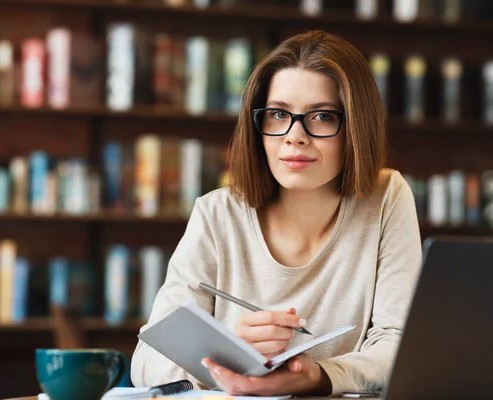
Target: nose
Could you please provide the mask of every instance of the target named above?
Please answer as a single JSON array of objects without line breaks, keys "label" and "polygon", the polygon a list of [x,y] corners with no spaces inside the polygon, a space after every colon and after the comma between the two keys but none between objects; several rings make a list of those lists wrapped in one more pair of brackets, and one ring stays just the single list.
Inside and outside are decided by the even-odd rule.
[{"label": "nose", "polygon": [[310,139],[305,130],[300,120],[294,122],[293,126],[291,128],[284,138],[286,144],[307,145]]}]

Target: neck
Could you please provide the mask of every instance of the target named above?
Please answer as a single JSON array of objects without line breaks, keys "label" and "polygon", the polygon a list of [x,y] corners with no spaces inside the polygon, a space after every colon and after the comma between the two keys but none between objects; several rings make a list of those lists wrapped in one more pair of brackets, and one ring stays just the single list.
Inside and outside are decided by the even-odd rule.
[{"label": "neck", "polygon": [[286,189],[281,187],[278,200],[269,206],[267,210],[267,220],[273,220],[285,226],[294,227],[302,238],[318,237],[323,235],[334,225],[341,197],[335,183],[332,182],[319,188],[307,191],[299,191]]}]

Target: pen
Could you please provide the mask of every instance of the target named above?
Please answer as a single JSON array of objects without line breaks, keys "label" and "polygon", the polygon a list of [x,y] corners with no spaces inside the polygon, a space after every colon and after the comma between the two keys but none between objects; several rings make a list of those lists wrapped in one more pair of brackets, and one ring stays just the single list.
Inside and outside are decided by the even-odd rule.
[{"label": "pen", "polygon": [[[252,311],[263,311],[263,309],[250,304],[229,294],[212,287],[206,284],[201,282],[199,283],[199,287],[213,294],[221,297],[227,300],[231,301]],[[291,327],[294,330],[298,332],[311,335],[311,333],[307,330],[305,328]]]}]

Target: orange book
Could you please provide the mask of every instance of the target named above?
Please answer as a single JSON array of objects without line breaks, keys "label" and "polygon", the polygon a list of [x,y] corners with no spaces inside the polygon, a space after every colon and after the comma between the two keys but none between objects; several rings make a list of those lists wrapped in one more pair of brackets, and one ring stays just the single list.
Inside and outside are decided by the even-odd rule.
[{"label": "orange book", "polygon": [[44,79],[45,59],[45,46],[43,41],[38,39],[29,39],[22,43],[22,70],[21,93],[21,104],[26,107],[41,107],[44,103],[44,99],[45,83]]},{"label": "orange book", "polygon": [[10,240],[4,240],[0,242],[0,323],[4,324],[12,322],[13,312],[13,301],[14,271],[16,262],[17,252],[16,244]]}]

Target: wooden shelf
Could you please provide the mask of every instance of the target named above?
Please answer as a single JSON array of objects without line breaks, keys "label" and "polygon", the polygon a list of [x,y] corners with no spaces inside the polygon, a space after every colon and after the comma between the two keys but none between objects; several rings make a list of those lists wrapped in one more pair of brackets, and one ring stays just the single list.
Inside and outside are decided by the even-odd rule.
[{"label": "wooden shelf", "polygon": [[164,18],[188,17],[193,18],[227,18],[234,21],[241,20],[248,22],[263,22],[272,23],[279,22],[292,25],[312,26],[322,28],[326,26],[344,26],[348,28],[358,27],[358,29],[384,30],[429,31],[433,30],[434,34],[447,35],[452,33],[463,34],[474,34],[481,36],[493,33],[493,25],[487,21],[463,21],[451,24],[438,20],[420,20],[409,23],[398,22],[390,15],[383,15],[368,21],[363,21],[356,18],[353,11],[339,10],[329,10],[320,15],[311,17],[301,14],[297,7],[261,6],[238,5],[229,8],[225,7],[212,6],[205,9],[200,9],[194,6],[172,7],[161,4],[157,1],[95,0],[0,0],[0,6],[37,7],[93,10],[102,12],[123,13],[130,15],[144,13],[151,17]]},{"label": "wooden shelf", "polygon": [[8,115],[29,115],[79,117],[116,119],[140,119],[190,121],[232,124],[236,123],[237,117],[223,113],[208,113],[197,115],[188,113],[181,109],[168,109],[160,107],[150,106],[137,106],[127,111],[115,111],[102,106],[70,107],[62,109],[56,109],[48,107],[32,108],[27,108],[20,105],[7,106],[0,106],[0,113]]},{"label": "wooden shelf", "polygon": [[[82,328],[86,331],[90,332],[99,331],[106,331],[126,333],[133,333],[137,334],[139,330],[144,324],[145,322],[139,319],[130,319],[122,324],[120,325],[110,325],[105,322],[103,318],[95,317],[90,317],[82,319]],[[53,320],[49,317],[32,317],[34,318],[29,318],[20,323],[0,325],[0,332],[5,331],[15,332],[20,331],[41,332],[53,330]]]},{"label": "wooden shelf", "polygon": [[83,215],[59,214],[33,214],[29,213],[25,214],[7,213],[0,213],[0,221],[16,221],[49,222],[66,222],[71,223],[75,222],[86,223],[143,223],[168,224],[179,225],[186,224],[188,218],[184,216],[170,215],[160,215],[149,217],[135,215],[104,212],[103,213]]},{"label": "wooden shelf", "polygon": [[[37,108],[26,108],[19,105],[7,107],[0,107],[0,114],[9,115],[20,115],[24,116],[37,115],[53,117],[80,117],[129,120],[184,121],[226,125],[233,128],[237,120],[236,116],[220,113],[207,113],[199,115],[193,115],[182,110],[166,109],[150,106],[138,106],[130,110],[118,112],[110,110],[103,106],[79,107],[71,107],[64,109],[55,109],[47,107]],[[493,135],[493,126],[477,120],[463,120],[453,124],[445,122],[439,118],[428,118],[420,122],[413,123],[399,116],[389,116],[388,123],[390,135],[400,132],[414,132],[434,134],[461,135],[465,132],[469,135],[484,135],[489,137]]]},{"label": "wooden shelf", "polygon": [[493,232],[483,227],[475,226],[464,225],[454,226],[448,225],[438,226],[434,226],[426,222],[420,222],[420,229],[422,237],[423,238],[430,236],[441,235],[468,236],[484,236],[491,235]]}]

